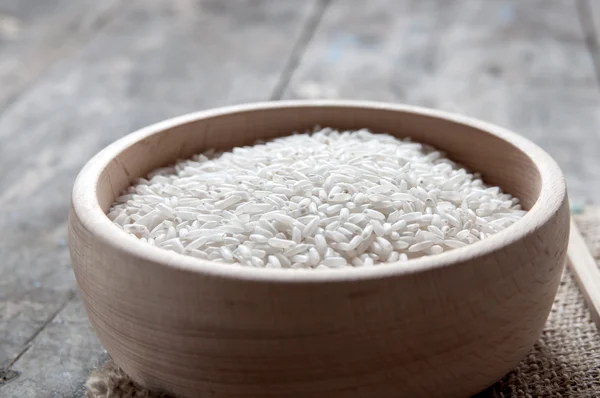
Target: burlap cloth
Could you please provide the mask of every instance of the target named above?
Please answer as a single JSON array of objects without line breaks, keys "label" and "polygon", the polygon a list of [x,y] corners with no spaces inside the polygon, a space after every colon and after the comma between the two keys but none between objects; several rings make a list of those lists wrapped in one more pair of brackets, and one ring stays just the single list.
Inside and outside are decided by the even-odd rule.
[{"label": "burlap cloth", "polygon": [[[556,297],[554,305],[542,335],[531,351],[523,360],[518,367],[489,389],[477,395],[477,398],[524,397],[600,397],[600,335],[587,309],[583,298],[573,277],[567,269],[564,275]],[[92,373],[86,384],[87,390],[85,398],[137,398],[168,397],[165,395],[149,391],[135,384],[113,362],[109,361]],[[574,217],[595,258],[600,258],[600,209],[588,209],[584,214]]]}]

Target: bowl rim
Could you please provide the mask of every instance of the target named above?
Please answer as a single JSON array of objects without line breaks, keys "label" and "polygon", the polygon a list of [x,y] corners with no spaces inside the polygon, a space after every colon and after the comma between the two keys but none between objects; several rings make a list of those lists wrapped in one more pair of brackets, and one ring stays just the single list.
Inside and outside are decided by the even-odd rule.
[{"label": "bowl rim", "polygon": [[[86,163],[78,175],[73,186],[71,208],[78,220],[89,233],[113,249],[165,267],[220,278],[268,282],[307,283],[341,282],[383,278],[426,272],[484,256],[513,243],[533,233],[548,221],[560,209],[566,197],[566,184],[563,174],[555,160],[538,146],[524,137],[496,125],[473,118],[445,111],[409,105],[357,100],[286,100],[249,103],[222,107],[199,111],[172,118],[144,127],[117,140],[102,150]],[[116,156],[145,138],[176,126],[218,116],[264,110],[302,108],[339,108],[399,111],[445,120],[484,131],[508,142],[529,157],[538,170],[541,182],[540,194],[530,210],[518,221],[509,227],[485,239],[463,247],[438,254],[420,257],[403,263],[385,263],[372,267],[329,269],[324,270],[255,268],[204,260],[147,244],[128,234],[112,222],[101,208],[97,196],[97,188],[100,175]]]}]

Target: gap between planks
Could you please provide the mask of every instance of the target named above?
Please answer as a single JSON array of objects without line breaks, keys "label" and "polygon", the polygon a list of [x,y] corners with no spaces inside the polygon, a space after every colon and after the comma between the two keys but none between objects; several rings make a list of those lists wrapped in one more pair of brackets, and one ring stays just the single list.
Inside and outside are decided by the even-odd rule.
[{"label": "gap between planks", "polygon": [[590,55],[594,68],[597,83],[600,89],[600,44],[599,39],[600,35],[595,18],[596,6],[600,11],[600,7],[591,3],[590,0],[577,0],[576,5],[578,15],[584,36],[586,45],[590,53]]},{"label": "gap between planks", "polygon": [[76,297],[75,290],[71,290],[64,301],[54,313],[33,333],[28,340],[24,343],[23,348],[5,368],[0,370],[11,370],[12,366],[31,348],[33,342],[36,338],[65,308],[72,300]]},{"label": "gap between planks", "polygon": [[55,46],[56,51],[47,57],[46,62],[41,62],[29,72],[29,76],[27,76],[18,84],[14,87],[8,89],[8,93],[3,93],[4,98],[0,98],[0,115],[7,110],[14,104],[30,89],[35,86],[35,83],[44,77],[47,72],[61,59],[69,56],[81,48],[82,48],[100,32],[104,29],[117,13],[127,7],[129,7],[134,0],[126,1],[117,0],[111,3],[107,2],[108,6],[97,14],[92,16],[89,21],[84,21],[84,26],[73,34],[74,39],[66,39],[63,43],[59,43]]},{"label": "gap between planks", "polygon": [[301,60],[319,25],[325,12],[332,0],[317,0],[298,39],[293,46],[290,56],[273,91],[270,100],[278,100],[282,99],[283,95],[287,88],[295,71],[300,64]]}]

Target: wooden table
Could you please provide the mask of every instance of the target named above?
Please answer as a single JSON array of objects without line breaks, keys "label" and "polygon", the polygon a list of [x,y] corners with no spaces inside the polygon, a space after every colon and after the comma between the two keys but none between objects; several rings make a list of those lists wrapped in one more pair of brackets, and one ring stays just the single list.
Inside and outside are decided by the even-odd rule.
[{"label": "wooden table", "polygon": [[536,141],[558,160],[567,175],[572,203],[579,206],[600,196],[600,53],[599,49],[600,1],[531,0],[527,1],[431,0],[297,0],[226,1],[171,0],[0,0],[0,321],[0,397],[81,397],[88,371],[107,356],[91,330],[76,291],[67,248],[66,220],[71,184],[82,165],[106,144],[144,125],[187,112],[227,104],[283,98],[355,98],[410,103],[460,112],[504,125]]}]

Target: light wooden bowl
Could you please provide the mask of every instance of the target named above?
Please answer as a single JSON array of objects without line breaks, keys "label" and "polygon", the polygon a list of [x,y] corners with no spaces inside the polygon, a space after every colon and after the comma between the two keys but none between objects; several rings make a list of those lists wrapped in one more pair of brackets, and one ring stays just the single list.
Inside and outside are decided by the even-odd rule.
[{"label": "light wooden bowl", "polygon": [[[552,305],[563,268],[569,230],[569,212],[564,179],[556,163],[537,146],[515,134],[489,124],[461,116],[419,108],[369,102],[329,101],[297,102],[292,101],[238,106],[200,112],[159,123],[127,136],[106,148],[86,165],[75,182],[69,225],[70,249],[79,288],[93,326],[114,361],[139,383],[189,397],[328,397],[464,397],[486,388],[507,373],[520,361],[538,338]],[[456,250],[413,260],[403,264],[385,264],[366,269],[326,270],[321,271],[258,269],[212,263],[150,246],[124,233],[104,215],[116,196],[137,178],[150,171],[209,148],[225,149],[309,129],[317,125],[349,129],[365,127],[401,137],[409,136],[445,150],[450,157],[483,174],[485,180],[521,198],[528,215],[509,228],[485,240]]]}]

